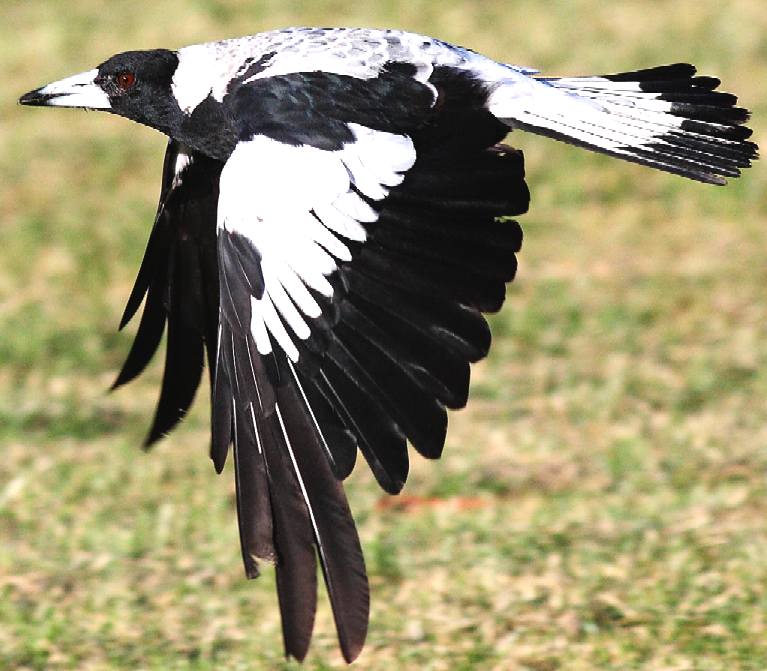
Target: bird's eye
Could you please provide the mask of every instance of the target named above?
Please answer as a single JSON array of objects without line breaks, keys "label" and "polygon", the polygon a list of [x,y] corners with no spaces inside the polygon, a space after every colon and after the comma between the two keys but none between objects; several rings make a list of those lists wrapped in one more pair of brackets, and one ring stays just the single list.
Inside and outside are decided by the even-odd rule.
[{"label": "bird's eye", "polygon": [[136,79],[135,74],[128,72],[121,72],[116,75],[115,80],[118,87],[121,91],[126,91],[134,86]]}]

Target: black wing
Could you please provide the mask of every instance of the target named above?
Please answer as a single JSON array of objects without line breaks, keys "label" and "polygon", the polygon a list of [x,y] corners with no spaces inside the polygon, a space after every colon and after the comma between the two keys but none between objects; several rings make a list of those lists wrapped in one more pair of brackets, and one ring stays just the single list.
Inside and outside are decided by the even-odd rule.
[{"label": "black wing", "polygon": [[130,321],[145,298],[143,313],[133,345],[113,387],[118,387],[132,380],[143,371],[159,346],[166,323],[168,330],[164,375],[155,417],[145,442],[147,448],[172,429],[185,415],[193,400],[202,375],[204,353],[206,349],[212,386],[218,323],[218,269],[215,228],[219,177],[223,164],[170,140],[165,154],[160,202],[142,263],[120,324],[121,329]]},{"label": "black wing", "polygon": [[[506,218],[526,211],[529,201],[521,153],[498,144],[507,129],[484,110],[481,86],[455,71],[437,68],[430,81],[440,94],[433,107],[433,91],[394,68],[383,82],[360,82],[337,76],[323,82],[320,75],[271,79],[274,85],[294,88],[291,96],[270,95],[269,82],[259,82],[259,116],[243,122],[241,142],[264,138],[288,147],[307,146],[326,152],[340,152],[351,139],[354,126],[409,138],[417,158],[398,185],[383,185],[383,197],[354,182],[348,191],[361,199],[360,216],[344,229],[340,221],[331,221],[322,202],[311,212],[325,228],[315,261],[325,252],[335,261],[331,269],[321,266],[289,280],[285,296],[275,297],[270,316],[264,317],[264,299],[275,286],[268,259],[275,259],[272,238],[258,246],[258,234],[222,225],[218,237],[218,272],[221,298],[213,399],[212,459],[218,471],[223,467],[230,443],[234,443],[238,514],[243,555],[248,576],[257,576],[256,558],[275,559],[286,652],[302,660],[311,639],[316,599],[316,554],[323,569],[345,659],[354,660],[364,644],[368,615],[368,587],[359,542],[340,482],[353,468],[358,447],[384,490],[395,494],[402,488],[408,473],[407,441],[429,459],[440,456],[447,426],[447,408],[461,408],[467,401],[470,364],[487,355],[491,335],[482,314],[500,309],[508,282],[513,278],[522,235],[517,223]],[[141,270],[136,291],[145,292],[170,259],[169,246],[152,233],[149,272]],[[386,116],[388,99],[423,101]],[[306,101],[314,95],[314,105],[282,110],[277,103],[287,98]],[[254,108],[253,89],[244,87],[238,101],[248,109]],[[128,370],[137,375],[156,346],[142,346],[146,354]],[[334,112],[334,103],[351,90],[348,112]],[[210,302],[201,322],[210,345]],[[262,317],[260,338],[253,336],[254,312]],[[213,235],[213,206],[208,211],[208,236]],[[283,155],[281,147],[263,160]],[[169,325],[178,318],[165,310]],[[324,99],[315,86],[331,94]],[[269,164],[260,172],[269,179]]]}]

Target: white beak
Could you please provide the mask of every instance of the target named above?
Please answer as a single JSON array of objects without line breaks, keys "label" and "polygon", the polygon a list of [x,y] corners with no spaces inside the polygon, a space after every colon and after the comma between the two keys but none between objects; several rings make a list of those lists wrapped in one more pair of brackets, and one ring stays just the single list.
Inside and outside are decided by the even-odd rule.
[{"label": "white beak", "polygon": [[83,108],[99,110],[110,110],[111,106],[108,96],[94,81],[98,74],[98,70],[94,69],[52,83],[29,92],[19,99],[19,104],[35,106],[56,106],[74,108]]}]

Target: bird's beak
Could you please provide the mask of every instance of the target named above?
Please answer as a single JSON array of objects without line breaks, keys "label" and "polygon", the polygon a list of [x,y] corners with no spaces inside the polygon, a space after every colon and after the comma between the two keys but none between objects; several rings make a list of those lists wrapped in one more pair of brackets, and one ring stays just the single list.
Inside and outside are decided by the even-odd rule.
[{"label": "bird's beak", "polygon": [[111,106],[108,96],[95,82],[99,70],[93,70],[78,74],[47,85],[24,94],[19,100],[19,104],[34,106],[57,106],[61,107],[109,110]]}]

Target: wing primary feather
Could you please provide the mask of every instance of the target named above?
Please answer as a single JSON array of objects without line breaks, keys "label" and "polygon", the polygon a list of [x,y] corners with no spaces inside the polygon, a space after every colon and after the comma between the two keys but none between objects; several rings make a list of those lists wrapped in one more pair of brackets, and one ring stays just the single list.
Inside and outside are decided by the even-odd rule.
[{"label": "wing primary feather", "polygon": [[337,330],[339,338],[343,343],[350,357],[356,360],[358,371],[364,370],[366,379],[363,383],[383,404],[387,412],[398,425],[418,452],[429,458],[438,458],[441,453],[447,429],[447,415],[445,409],[434,396],[422,387],[398,354],[386,348],[386,340],[376,325],[347,302],[343,304],[344,316]]},{"label": "wing primary feather", "polygon": [[332,467],[335,473],[339,468],[335,462],[335,455],[327,441],[314,413],[295,370],[293,363],[289,359],[287,363],[291,376],[312,423],[320,445]]},{"label": "wing primary feather", "polygon": [[119,330],[123,329],[133,317],[158,270],[158,263],[164,263],[171,244],[172,232],[167,219],[163,216],[167,199],[172,192],[172,187],[175,170],[175,165],[180,147],[179,143],[173,140],[169,140],[164,158],[162,177],[162,187],[154,222],[147,245],[136,279],[119,324]]},{"label": "wing primary feather", "polygon": [[344,420],[341,415],[328,399],[317,387],[322,383],[318,370],[311,376],[306,376],[297,370],[296,374],[301,382],[301,387],[322,431],[332,455],[331,466],[337,479],[343,480],[351,473],[355,465],[358,447],[357,437]]},{"label": "wing primary feather", "polygon": [[457,409],[465,405],[468,398],[470,363],[464,352],[458,352],[452,345],[452,336],[431,328],[428,322],[415,324],[399,317],[399,313],[389,313],[357,294],[351,294],[351,302],[355,308],[377,326],[376,336],[384,347],[406,366],[422,387],[428,390],[448,408]]},{"label": "wing primary feather", "polygon": [[229,348],[223,345],[231,340],[231,333],[222,318],[218,331],[216,362],[214,377],[212,399],[211,432],[211,439],[210,456],[217,473],[221,473],[225,464],[232,438],[233,413],[232,409],[233,397],[230,380],[232,365],[227,359]]},{"label": "wing primary feather", "polygon": [[401,490],[406,480],[409,468],[409,461],[405,436],[394,420],[386,413],[385,404],[371,392],[364,372],[339,342],[335,340],[328,352],[328,357],[320,374],[321,383],[317,387],[343,419],[346,425],[357,436],[360,448],[381,487],[389,493],[396,494]]},{"label": "wing primary feather", "polygon": [[489,350],[491,339],[490,329],[479,311],[474,308],[434,296],[429,297],[403,288],[389,286],[356,270],[348,273],[353,301],[359,297],[366,301],[375,303],[378,308],[387,314],[403,320],[413,326],[441,339],[446,345],[472,362],[477,361],[486,356]]},{"label": "wing primary feather", "polygon": [[274,536],[276,585],[282,620],[283,637],[286,654],[302,661],[306,656],[313,631],[317,596],[317,581],[316,558],[313,529],[306,504],[288,456],[285,434],[278,425],[276,412],[268,419],[258,412],[254,412],[253,417],[262,438],[262,444],[269,482],[269,495],[272,509]]},{"label": "wing primary feather", "polygon": [[[237,392],[232,399],[234,460],[236,495],[236,503],[242,556],[247,577],[254,578],[259,575],[257,559],[273,559],[274,553],[271,509],[265,463],[262,455],[259,433],[252,416],[251,406],[238,403]],[[240,356],[234,336],[228,342],[235,360]],[[242,388],[236,366],[233,370],[234,382],[233,387],[238,392]]]},{"label": "wing primary feather", "polygon": [[121,331],[131,320],[141,304],[144,297],[150,289],[153,277],[156,273],[156,266],[159,259],[163,261],[167,257],[170,245],[170,232],[157,220],[149,237],[146,250],[135,281],[122,315],[118,328]]},{"label": "wing primary feather", "polygon": [[276,416],[285,439],[286,448],[309,513],[321,565],[335,621],[342,653],[347,662],[353,661],[360,653],[366,637],[369,613],[369,590],[364,561],[355,525],[341,484],[334,475],[319,443],[319,437],[295,384],[287,384],[277,388],[278,398]]},{"label": "wing primary feather", "polygon": [[166,360],[160,394],[153,423],[145,443],[145,448],[150,446],[174,427],[186,414],[193,401],[202,376],[204,361],[204,318],[203,296],[200,288],[199,259],[196,247],[191,241],[181,239],[175,247],[171,257],[168,286],[168,332],[166,344]]},{"label": "wing primary feather", "polygon": [[151,360],[159,345],[164,331],[167,318],[167,313],[162,300],[157,291],[150,287],[140,323],[128,355],[111,389],[114,390],[129,382],[141,374]]}]

